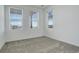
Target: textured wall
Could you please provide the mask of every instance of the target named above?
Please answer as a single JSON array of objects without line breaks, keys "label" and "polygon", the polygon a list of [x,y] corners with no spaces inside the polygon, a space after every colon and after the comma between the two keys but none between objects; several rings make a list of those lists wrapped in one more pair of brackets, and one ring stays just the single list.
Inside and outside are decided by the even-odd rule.
[{"label": "textured wall", "polygon": [[[45,27],[46,36],[50,36],[48,37],[52,38],[62,41],[75,45],[79,46],[79,6],[73,6],[75,5],[71,6],[66,6],[64,5],[60,6],[62,5],[56,6],[58,5],[54,6],[50,6],[51,9],[52,7],[54,17],[53,20],[54,24],[54,28],[50,29],[47,28],[47,17],[45,20],[45,24],[46,22]],[[45,14],[46,16],[46,11]],[[46,10],[47,12],[47,9]]]},{"label": "textured wall", "polygon": [[0,50],[1,48],[4,44],[5,43],[4,30],[4,6],[2,4],[0,7]]},{"label": "textured wall", "polygon": [[[39,23],[38,28],[31,29],[30,26],[31,21],[30,21],[29,17],[31,12],[35,7],[29,6],[24,6],[18,5],[20,6],[16,5],[14,6],[10,5],[10,6],[5,6],[6,14],[6,32],[7,34],[6,35],[7,41],[11,41],[23,39],[31,38],[36,37],[43,36],[44,32],[43,31],[43,13],[42,9],[38,8],[39,14],[40,15],[39,19]],[[9,9],[10,7],[13,8],[18,8],[23,9],[23,28],[22,29],[18,29],[12,30],[9,28]]]}]

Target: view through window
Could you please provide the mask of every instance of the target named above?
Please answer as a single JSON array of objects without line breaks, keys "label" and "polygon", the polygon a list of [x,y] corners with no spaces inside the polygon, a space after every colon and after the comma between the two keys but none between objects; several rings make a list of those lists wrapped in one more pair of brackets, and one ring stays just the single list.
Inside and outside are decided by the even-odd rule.
[{"label": "view through window", "polygon": [[53,14],[52,10],[49,10],[48,13],[48,28],[53,28]]},{"label": "view through window", "polygon": [[22,26],[22,10],[11,8],[10,9],[10,25],[12,29],[21,28]]},{"label": "view through window", "polygon": [[31,28],[35,28],[38,27],[38,23],[39,17],[39,12],[32,11],[34,12],[32,12],[31,21]]}]

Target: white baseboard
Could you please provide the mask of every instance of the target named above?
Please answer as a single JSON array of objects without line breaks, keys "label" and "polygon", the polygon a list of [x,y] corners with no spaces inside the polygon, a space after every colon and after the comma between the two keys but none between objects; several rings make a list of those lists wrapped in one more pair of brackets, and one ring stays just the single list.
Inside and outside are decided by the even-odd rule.
[{"label": "white baseboard", "polygon": [[0,50],[1,50],[5,43],[1,44],[0,45]]},{"label": "white baseboard", "polygon": [[5,42],[8,42],[20,40],[29,39],[33,38],[42,37],[44,35],[38,35],[36,36],[31,36],[27,37],[17,38],[15,40],[11,39],[13,40],[8,40]]},{"label": "white baseboard", "polygon": [[79,44],[74,44],[76,43],[65,40],[61,40],[54,38],[50,36],[45,35],[47,36],[46,37],[57,40],[63,42],[73,45],[79,47]]}]

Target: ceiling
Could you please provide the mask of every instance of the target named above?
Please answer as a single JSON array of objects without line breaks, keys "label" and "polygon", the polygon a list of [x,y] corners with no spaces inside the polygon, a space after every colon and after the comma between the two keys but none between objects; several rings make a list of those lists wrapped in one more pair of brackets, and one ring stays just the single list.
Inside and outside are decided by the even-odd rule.
[{"label": "ceiling", "polygon": [[47,5],[30,5],[33,7],[40,8],[45,8],[49,6]]}]

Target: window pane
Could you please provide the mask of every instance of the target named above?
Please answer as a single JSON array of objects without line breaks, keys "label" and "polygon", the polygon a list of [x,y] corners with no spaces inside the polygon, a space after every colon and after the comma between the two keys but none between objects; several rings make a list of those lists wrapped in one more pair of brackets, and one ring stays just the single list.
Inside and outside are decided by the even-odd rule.
[{"label": "window pane", "polygon": [[33,12],[31,17],[32,17],[31,21],[32,25],[31,23],[31,28],[36,27],[38,27],[38,19],[39,15],[38,12]]},{"label": "window pane", "polygon": [[52,11],[49,11],[48,14],[48,28],[52,28],[53,26],[53,15]]},{"label": "window pane", "polygon": [[10,24],[13,29],[18,28],[22,26],[22,10],[19,10],[11,8],[10,11]]}]

